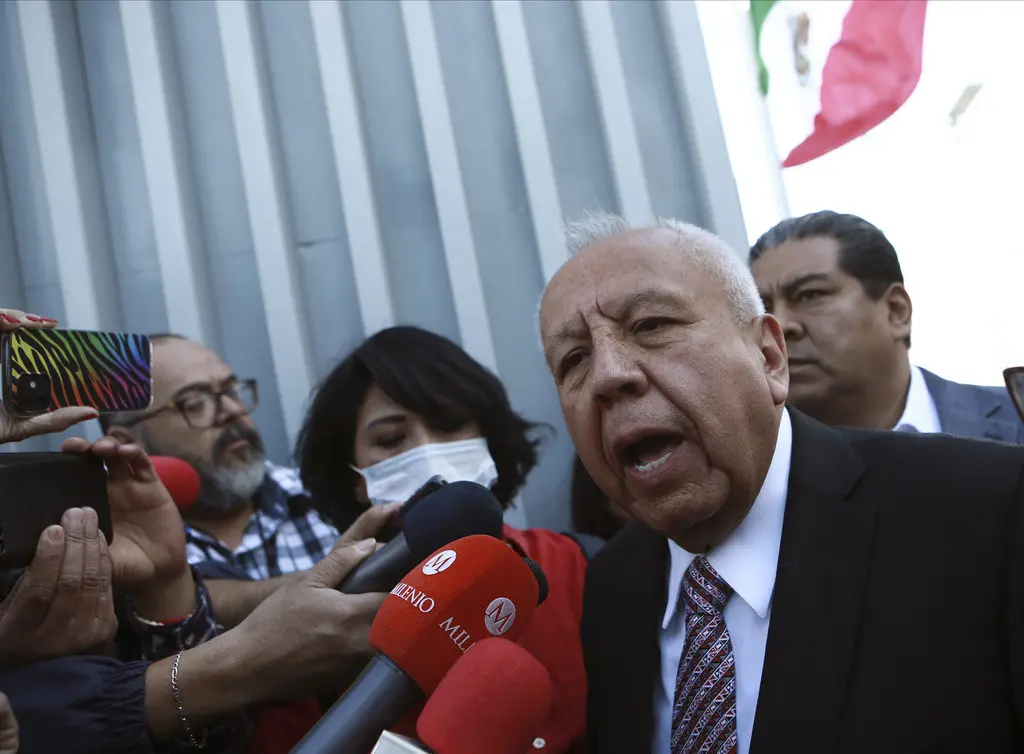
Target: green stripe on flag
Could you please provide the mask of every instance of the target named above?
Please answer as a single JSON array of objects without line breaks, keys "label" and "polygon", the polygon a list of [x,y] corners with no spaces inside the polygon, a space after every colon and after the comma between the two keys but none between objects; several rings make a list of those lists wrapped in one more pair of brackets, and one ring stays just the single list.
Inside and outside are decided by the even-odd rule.
[{"label": "green stripe on flag", "polygon": [[760,87],[763,95],[767,95],[769,78],[767,69],[761,56],[760,47],[760,35],[766,17],[778,0],[749,0],[750,6],[750,13],[754,31],[754,38],[755,52],[758,64]]}]

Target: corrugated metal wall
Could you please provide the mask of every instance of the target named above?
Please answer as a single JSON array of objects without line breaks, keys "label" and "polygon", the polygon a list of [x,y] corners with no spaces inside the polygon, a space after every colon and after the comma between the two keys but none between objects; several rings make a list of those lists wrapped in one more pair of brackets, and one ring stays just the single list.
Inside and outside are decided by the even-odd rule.
[{"label": "corrugated metal wall", "polygon": [[463,0],[442,1],[224,0],[11,0],[0,5],[0,302],[57,318],[67,327],[181,332],[218,349],[238,373],[260,380],[262,401],[257,419],[273,458],[286,462],[312,388],[342,354],[370,332],[394,323],[415,323],[451,337],[503,378],[515,406],[530,418],[551,421],[559,430],[523,497],[530,525],[565,526],[569,447],[534,332],[534,310],[544,282],[562,262],[561,220],[588,208],[616,209],[640,221],[657,212],[713,227],[743,248],[745,237],[694,8],[690,2]]}]

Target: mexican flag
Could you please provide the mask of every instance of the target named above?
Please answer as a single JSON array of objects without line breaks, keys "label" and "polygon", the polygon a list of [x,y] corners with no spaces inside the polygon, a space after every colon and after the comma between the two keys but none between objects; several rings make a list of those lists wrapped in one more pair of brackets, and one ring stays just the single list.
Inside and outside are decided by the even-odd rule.
[{"label": "mexican flag", "polygon": [[915,89],[921,74],[926,0],[749,0],[759,61],[761,89],[766,98],[777,142],[784,155],[783,168],[799,165],[821,156],[853,140],[877,126],[899,109]]}]

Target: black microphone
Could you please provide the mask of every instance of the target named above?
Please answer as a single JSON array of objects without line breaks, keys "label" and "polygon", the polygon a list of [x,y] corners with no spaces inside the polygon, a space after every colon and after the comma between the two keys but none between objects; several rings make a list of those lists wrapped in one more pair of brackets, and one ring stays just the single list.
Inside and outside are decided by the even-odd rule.
[{"label": "black microphone", "polygon": [[397,514],[391,517],[376,538],[380,542],[388,542],[403,532],[404,518],[418,502],[447,484],[441,476],[436,475],[432,477],[407,500]]},{"label": "black microphone", "polygon": [[484,534],[500,539],[503,527],[503,511],[497,500],[487,488],[472,482],[461,481],[441,486],[418,501],[408,512],[403,523],[403,532],[359,564],[337,587],[339,591],[350,594],[388,592],[414,567],[432,553],[450,542],[475,534]]}]

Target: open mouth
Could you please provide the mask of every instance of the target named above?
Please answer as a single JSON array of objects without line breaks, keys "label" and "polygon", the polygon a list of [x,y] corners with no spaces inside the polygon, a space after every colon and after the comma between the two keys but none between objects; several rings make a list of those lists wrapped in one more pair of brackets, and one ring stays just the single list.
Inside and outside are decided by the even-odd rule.
[{"label": "open mouth", "polygon": [[639,473],[646,473],[654,470],[665,464],[682,442],[682,436],[675,434],[666,434],[646,437],[627,446],[622,453],[626,463]]}]

